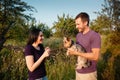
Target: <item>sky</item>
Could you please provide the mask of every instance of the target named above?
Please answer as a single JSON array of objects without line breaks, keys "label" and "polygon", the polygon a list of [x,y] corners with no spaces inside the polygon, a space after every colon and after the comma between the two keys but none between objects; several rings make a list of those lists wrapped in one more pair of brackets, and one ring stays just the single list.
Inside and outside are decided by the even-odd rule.
[{"label": "sky", "polygon": [[68,13],[70,17],[75,18],[75,16],[81,12],[87,12],[89,15],[91,20],[95,19],[96,17],[97,19],[97,14],[93,13],[96,12],[101,11],[102,7],[103,9],[102,4],[104,4],[104,0],[21,0],[24,1],[29,5],[33,6],[37,11],[38,12],[32,12],[33,15],[32,16],[36,18],[38,24],[39,22],[42,23],[43,23],[49,26],[50,27],[52,27],[53,23],[57,21],[58,21],[57,16],[58,16],[62,17],[64,13],[67,17]]}]

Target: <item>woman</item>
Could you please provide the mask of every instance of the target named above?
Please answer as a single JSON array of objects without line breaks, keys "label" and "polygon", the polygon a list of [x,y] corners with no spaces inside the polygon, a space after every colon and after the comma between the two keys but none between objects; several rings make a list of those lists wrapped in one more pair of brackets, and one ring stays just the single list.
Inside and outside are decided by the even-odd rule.
[{"label": "woman", "polygon": [[26,63],[29,73],[28,71],[29,75],[29,80],[47,80],[46,74],[45,63],[44,65],[45,59],[45,58],[49,56],[50,50],[50,48],[48,47],[44,49],[43,45],[42,45],[44,37],[42,32],[40,31],[42,30],[36,29],[32,29],[30,33],[28,42],[25,48],[25,54],[24,52],[25,56]]}]

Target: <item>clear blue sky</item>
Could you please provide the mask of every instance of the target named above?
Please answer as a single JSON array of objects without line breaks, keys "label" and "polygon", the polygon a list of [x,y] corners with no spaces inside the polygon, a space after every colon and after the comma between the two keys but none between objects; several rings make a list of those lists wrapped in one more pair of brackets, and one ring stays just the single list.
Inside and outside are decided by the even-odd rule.
[{"label": "clear blue sky", "polygon": [[30,5],[36,8],[36,10],[38,11],[33,13],[33,17],[35,17],[37,21],[37,22],[41,22],[46,24],[47,25],[51,27],[56,20],[57,22],[57,15],[62,16],[64,12],[66,16],[67,15],[69,14],[69,16],[74,18],[78,13],[82,12],[86,12],[90,15],[90,19],[92,20],[96,18],[97,16],[94,12],[100,11],[102,8],[102,6],[101,6],[104,2],[104,0],[21,0],[26,2]]}]

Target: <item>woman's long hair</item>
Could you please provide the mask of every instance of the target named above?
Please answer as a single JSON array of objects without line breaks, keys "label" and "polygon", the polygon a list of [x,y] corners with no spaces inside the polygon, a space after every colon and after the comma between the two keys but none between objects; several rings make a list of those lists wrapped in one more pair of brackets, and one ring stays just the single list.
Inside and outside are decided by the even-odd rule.
[{"label": "woman's long hair", "polygon": [[36,28],[32,28],[30,31],[28,40],[27,45],[30,45],[37,41],[39,34],[39,33],[41,30]]}]

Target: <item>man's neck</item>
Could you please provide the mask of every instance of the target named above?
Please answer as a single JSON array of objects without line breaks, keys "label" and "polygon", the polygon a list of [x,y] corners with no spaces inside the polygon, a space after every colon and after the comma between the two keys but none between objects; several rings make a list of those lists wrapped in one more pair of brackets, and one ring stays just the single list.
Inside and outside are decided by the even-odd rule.
[{"label": "man's neck", "polygon": [[89,32],[90,30],[91,29],[87,26],[83,32],[83,34],[85,34]]}]

